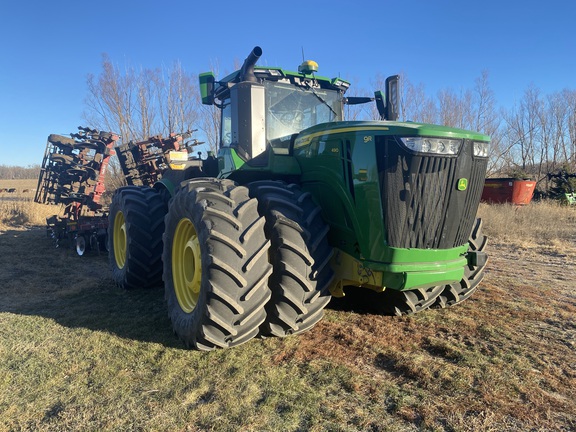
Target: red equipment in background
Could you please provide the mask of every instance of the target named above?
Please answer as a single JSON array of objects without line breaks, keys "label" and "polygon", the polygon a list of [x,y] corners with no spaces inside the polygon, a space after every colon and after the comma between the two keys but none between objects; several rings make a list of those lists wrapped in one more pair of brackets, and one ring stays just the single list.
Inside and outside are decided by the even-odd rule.
[{"label": "red equipment in background", "polygon": [[486,178],[481,200],[484,202],[491,203],[511,203],[515,205],[528,205],[532,199],[536,185],[536,181],[526,179],[506,178]]}]

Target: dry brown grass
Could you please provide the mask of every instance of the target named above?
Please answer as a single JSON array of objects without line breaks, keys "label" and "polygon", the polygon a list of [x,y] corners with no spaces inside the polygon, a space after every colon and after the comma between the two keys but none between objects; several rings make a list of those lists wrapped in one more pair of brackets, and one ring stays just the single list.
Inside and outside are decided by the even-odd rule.
[{"label": "dry brown grass", "polygon": [[40,204],[33,202],[37,180],[0,180],[0,189],[15,188],[16,192],[10,193],[4,192],[0,194],[0,230],[5,230],[12,227],[31,226],[41,226],[46,224],[46,218],[61,211],[59,207]]},{"label": "dry brown grass", "polygon": [[576,254],[576,207],[570,207],[563,205],[556,201],[545,200],[537,202],[533,202],[526,206],[514,206],[510,204],[491,205],[481,204],[478,215],[485,221],[484,229],[489,236],[497,242],[529,251],[547,251]]},{"label": "dry brown grass", "polygon": [[39,204],[33,202],[31,198],[25,197],[25,198],[16,196],[14,201],[4,200],[0,197],[0,230],[5,230],[11,227],[42,225],[46,224],[46,218],[59,212],[59,207]]},{"label": "dry brown grass", "polygon": [[38,180],[36,179],[20,179],[12,180],[0,179],[0,188],[16,188],[17,192],[21,192],[26,189],[31,190],[36,188]]}]

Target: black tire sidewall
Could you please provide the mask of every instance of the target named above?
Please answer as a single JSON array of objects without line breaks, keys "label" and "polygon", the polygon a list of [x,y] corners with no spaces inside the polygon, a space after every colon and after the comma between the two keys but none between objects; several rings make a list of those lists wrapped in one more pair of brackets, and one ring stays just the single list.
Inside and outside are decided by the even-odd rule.
[{"label": "black tire sidewall", "polygon": [[[258,213],[256,200],[250,198],[247,189],[228,180],[202,178],[191,180],[183,184],[170,203],[170,208],[165,220],[164,250],[163,255],[165,295],[169,314],[175,333],[187,346],[203,350],[240,345],[258,334],[259,327],[265,318],[265,305],[271,296],[266,282],[272,271],[272,267],[268,260],[269,243],[264,234],[264,220]],[[187,219],[193,224],[199,242],[201,258],[201,273],[200,291],[195,307],[191,312],[184,311],[178,301],[174,286],[173,262],[172,251],[176,229],[181,219]],[[244,257],[236,255],[234,247],[239,247],[245,251]]]},{"label": "black tire sidewall", "polygon": [[[203,315],[206,310],[208,295],[211,289],[208,279],[208,256],[207,243],[209,234],[206,226],[202,219],[202,211],[196,206],[182,205],[181,201],[185,199],[184,194],[177,194],[173,201],[165,220],[164,251],[164,269],[163,274],[165,289],[165,297],[170,317],[177,333],[189,346],[194,345],[202,325]],[[167,254],[172,254],[174,234],[179,222],[184,218],[190,220],[195,228],[201,248],[201,270],[202,276],[199,296],[195,308],[190,312],[184,311],[180,305],[174,287],[172,259],[166,259]]]},{"label": "black tire sidewall", "polygon": [[[108,245],[109,249],[109,263],[113,278],[116,284],[125,289],[148,288],[160,285],[162,280],[162,264],[161,260],[162,248],[162,234],[164,230],[164,217],[167,211],[166,205],[158,193],[149,187],[126,186],[116,190],[109,209]],[[114,245],[114,232],[115,220],[118,212],[123,212],[126,226],[126,252],[125,263],[122,268],[118,268]],[[141,217],[132,217],[132,211],[139,205],[138,212]]]},{"label": "black tire sidewall", "polygon": [[[327,226],[318,212],[311,222],[307,220],[307,216],[317,210],[318,206],[307,192],[302,191],[298,185],[285,183],[280,181],[262,181],[249,184],[251,195],[259,200],[259,213],[266,217],[266,236],[272,243],[270,257],[274,270],[269,282],[273,297],[266,307],[268,318],[261,328],[262,334],[283,337],[304,332],[313,327],[323,316],[323,310],[330,300],[329,286],[334,275],[329,263],[320,269],[315,277],[311,279],[311,274],[317,272],[316,263],[327,264],[323,262],[332,255],[333,251],[326,236],[320,240],[315,251],[310,251],[311,240]],[[284,240],[293,241],[312,257],[314,264],[308,266],[300,255],[284,245]],[[282,291],[287,286],[292,286],[294,296],[289,300]],[[306,292],[296,278],[313,287],[312,292]],[[298,309],[302,307],[308,309],[307,314],[299,314]],[[276,198],[285,204],[275,204]],[[308,231],[312,238],[308,238],[304,231]],[[300,300],[300,304],[295,304],[296,299]],[[298,273],[287,276],[292,271]],[[292,270],[287,272],[286,265]],[[296,317],[289,322],[289,317]]]}]

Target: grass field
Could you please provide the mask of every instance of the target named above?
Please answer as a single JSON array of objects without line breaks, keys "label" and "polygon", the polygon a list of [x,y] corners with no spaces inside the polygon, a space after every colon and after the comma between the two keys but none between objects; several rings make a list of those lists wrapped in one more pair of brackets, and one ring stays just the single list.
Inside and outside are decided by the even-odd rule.
[{"label": "grass field", "polygon": [[41,225],[45,224],[46,217],[56,214],[61,210],[58,206],[50,206],[38,204],[33,202],[37,180],[4,180],[0,179],[0,190],[7,189],[16,189],[13,193],[0,192],[0,228],[36,225]]},{"label": "grass field", "polygon": [[[80,258],[67,249],[54,249],[43,228],[30,221],[26,227],[4,220],[0,232],[0,430],[301,431],[567,431],[576,430],[576,294],[574,290],[576,250],[576,210],[545,203],[518,209],[508,206],[482,206],[480,210],[490,241],[490,259],[482,287],[471,299],[450,309],[429,311],[409,317],[379,316],[333,303],[328,309],[324,320],[307,334],[283,339],[257,339],[237,348],[206,353],[186,350],[173,335],[165,309],[162,290],[123,291],[114,286],[108,270],[107,257],[94,255]],[[6,202],[0,200],[0,215],[5,213]]]}]

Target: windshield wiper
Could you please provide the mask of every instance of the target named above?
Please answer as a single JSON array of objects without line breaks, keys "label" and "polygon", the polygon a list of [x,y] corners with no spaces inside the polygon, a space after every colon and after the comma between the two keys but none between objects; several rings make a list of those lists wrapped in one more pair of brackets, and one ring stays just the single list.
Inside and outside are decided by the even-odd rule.
[{"label": "windshield wiper", "polygon": [[309,89],[317,99],[329,108],[332,113],[333,113],[335,118],[339,118],[337,114],[328,102],[315,92],[314,88],[306,81],[305,84],[307,89]]}]

